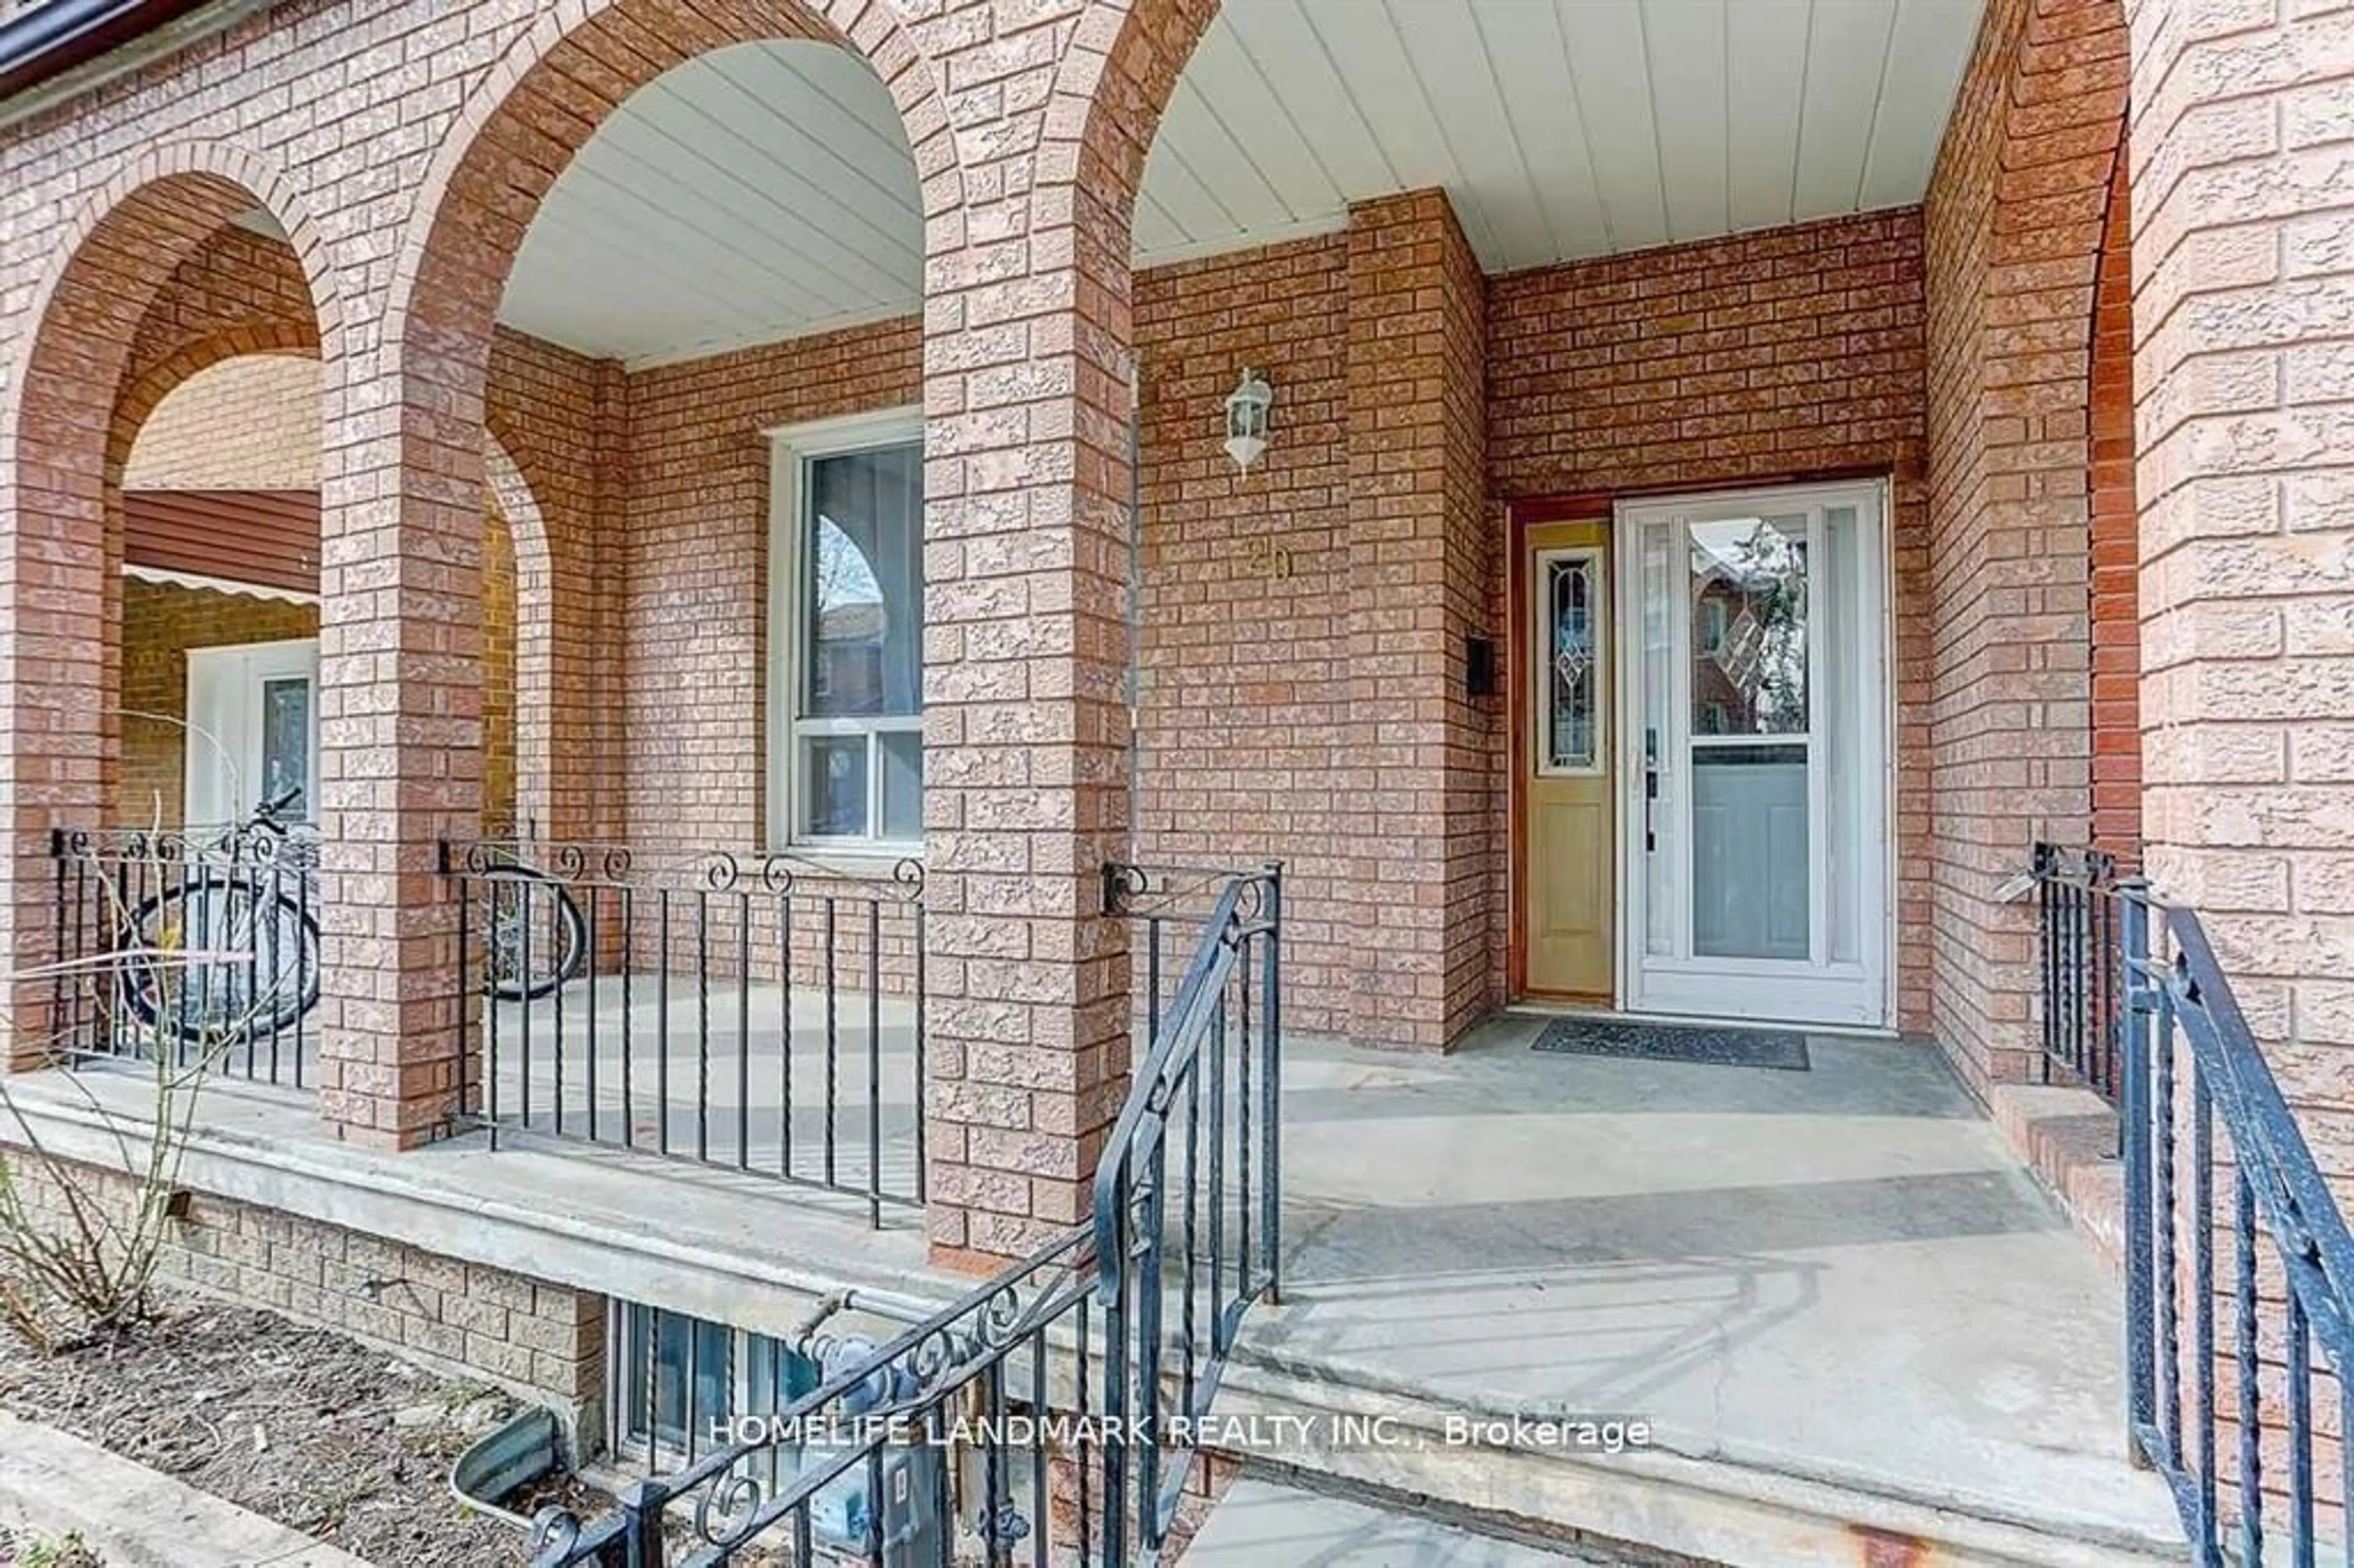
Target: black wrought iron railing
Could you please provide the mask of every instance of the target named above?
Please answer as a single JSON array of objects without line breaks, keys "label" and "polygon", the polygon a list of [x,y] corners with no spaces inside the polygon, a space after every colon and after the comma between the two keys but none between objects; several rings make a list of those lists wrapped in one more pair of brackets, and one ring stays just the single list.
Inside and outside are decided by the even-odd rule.
[{"label": "black wrought iron railing", "polygon": [[970,1561],[1099,1563],[1101,1433],[1110,1423],[1109,1392],[1092,1370],[1100,1352],[1087,1234],[1074,1230],[941,1312],[875,1348],[819,1353],[824,1379],[816,1390],[770,1413],[705,1412],[706,1454],[673,1473],[622,1486],[616,1510],[588,1523],[552,1508],[534,1522],[535,1568],[590,1564],[653,1568],[674,1563],[706,1568],[740,1562],[858,1562],[903,1568]]},{"label": "black wrought iron railing", "polygon": [[1192,957],[1146,1049],[1101,1163],[1093,1215],[933,1318],[874,1349],[838,1345],[818,1358],[824,1382],[773,1413],[714,1413],[709,1452],[673,1473],[625,1487],[617,1510],[588,1523],[551,1509],[535,1523],[535,1567],[847,1562],[920,1568],[965,1563],[1096,1564],[1152,1561],[1168,1542],[1194,1450],[1192,1417],[1206,1410],[1246,1309],[1278,1285],[1281,874],[1271,869],[1226,878],[1208,906]]},{"label": "black wrought iron railing", "polygon": [[1107,914],[1128,920],[1130,928],[1131,987],[1139,1023],[1148,1043],[1159,1034],[1161,1018],[1172,1003],[1190,960],[1226,888],[1238,879],[1280,878],[1281,867],[1278,863],[1257,867],[1193,866],[1108,863],[1103,868],[1103,907]]},{"label": "black wrought iron railing", "polygon": [[180,1066],[298,1089],[315,1083],[321,921],[316,839],[306,828],[258,825],[258,821],[233,826],[145,830],[61,830],[52,832],[53,895],[48,1045],[58,1058],[167,1060]]},{"label": "black wrought iron railing", "polygon": [[878,1226],[885,1206],[920,1205],[925,1196],[925,916],[921,865],[904,860],[871,879],[789,855],[652,852],[627,847],[502,840],[443,845],[440,869],[454,890],[464,984],[478,1002],[462,1010],[461,1097],[497,1141],[519,1133],[640,1150],[851,1194]]},{"label": "black wrought iron railing", "polygon": [[2136,878],[2121,875],[2116,857],[2103,852],[2039,842],[2033,850],[2041,991],[2040,1027],[2043,1080],[2069,1082],[2089,1088],[2114,1106],[2121,1097],[2125,981],[2124,904],[2143,885]]},{"label": "black wrought iron railing", "polygon": [[2349,1550],[2346,1506],[2354,1496],[2354,1388],[2345,1381],[2354,1350],[2354,1240],[2195,913],[2158,903],[2137,883],[2114,885],[2120,962],[2117,1077],[2124,1139],[2129,1421],[2134,1449],[2169,1484],[2197,1564],[2309,1563]]},{"label": "black wrought iron railing", "polygon": [[[1093,1220],[1106,1320],[1107,1381],[1134,1395],[1133,1418],[1106,1444],[1106,1495],[1122,1503],[1106,1512],[1107,1562],[1126,1562],[1130,1548],[1152,1561],[1169,1538],[1193,1455],[1190,1436],[1211,1407],[1245,1313],[1279,1288],[1282,870],[1273,866],[1222,879],[1192,959],[1165,1010],[1160,1005],[1157,968],[1150,979],[1143,1055],[1096,1177]],[[1148,953],[1157,959],[1164,923],[1182,915],[1182,896],[1168,907],[1147,906]],[[1107,887],[1149,890],[1170,880],[1133,867],[1108,872]]]}]

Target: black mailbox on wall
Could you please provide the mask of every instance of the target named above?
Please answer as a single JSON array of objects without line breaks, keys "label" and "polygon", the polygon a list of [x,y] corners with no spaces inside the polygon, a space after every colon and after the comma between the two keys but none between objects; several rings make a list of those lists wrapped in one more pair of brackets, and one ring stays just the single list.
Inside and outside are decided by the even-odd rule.
[{"label": "black mailbox on wall", "polygon": [[1467,694],[1474,699],[1496,695],[1500,685],[1495,641],[1487,636],[1470,635],[1466,638],[1466,673]]}]

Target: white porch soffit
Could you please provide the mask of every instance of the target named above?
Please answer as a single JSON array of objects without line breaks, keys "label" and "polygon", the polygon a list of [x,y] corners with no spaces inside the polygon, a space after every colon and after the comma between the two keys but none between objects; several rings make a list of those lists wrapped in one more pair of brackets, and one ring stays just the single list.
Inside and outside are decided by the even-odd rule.
[{"label": "white porch soffit", "polygon": [[[1983,0],[1226,0],[1180,81],[1150,154],[1134,225],[1140,262],[1205,256],[1340,227],[1349,202],[1429,185],[1447,188],[1483,266],[1498,272],[1912,203],[1921,197],[1976,35]],[[920,298],[922,229],[915,172],[888,94],[860,61],[825,44],[776,41],[722,50],[677,69],[629,100],[559,178],[524,245],[502,314],[514,327],[584,351],[645,365],[914,312]]]}]

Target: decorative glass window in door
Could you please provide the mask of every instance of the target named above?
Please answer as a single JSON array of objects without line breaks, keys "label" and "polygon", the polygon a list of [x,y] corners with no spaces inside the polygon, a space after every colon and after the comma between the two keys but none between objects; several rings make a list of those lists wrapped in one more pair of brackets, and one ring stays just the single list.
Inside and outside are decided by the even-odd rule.
[{"label": "decorative glass window in door", "polygon": [[281,814],[290,821],[308,821],[313,818],[308,796],[315,728],[313,713],[313,683],[307,676],[266,678],[260,687],[260,800],[266,802],[292,797]]},{"label": "decorative glass window in door", "polygon": [[1602,766],[1601,657],[1602,579],[1599,550],[1547,551],[1540,556],[1538,722],[1538,772],[1548,775],[1596,772]]}]

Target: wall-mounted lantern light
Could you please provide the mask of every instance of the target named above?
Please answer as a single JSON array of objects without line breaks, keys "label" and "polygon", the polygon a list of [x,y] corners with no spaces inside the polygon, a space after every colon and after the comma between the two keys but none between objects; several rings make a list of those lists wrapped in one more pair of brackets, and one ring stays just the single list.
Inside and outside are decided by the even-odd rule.
[{"label": "wall-mounted lantern light", "polygon": [[1274,398],[1273,387],[1254,370],[1246,368],[1235,391],[1225,400],[1226,436],[1225,450],[1246,473],[1267,449],[1269,424],[1268,412]]}]

